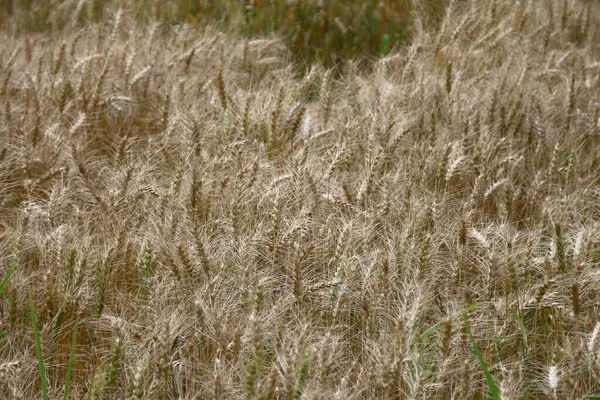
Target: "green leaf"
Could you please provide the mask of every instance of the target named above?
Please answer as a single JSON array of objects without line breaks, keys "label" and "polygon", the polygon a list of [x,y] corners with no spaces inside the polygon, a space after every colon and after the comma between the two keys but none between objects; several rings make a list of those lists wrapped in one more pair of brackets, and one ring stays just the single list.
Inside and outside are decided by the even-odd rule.
[{"label": "green leaf", "polygon": [[36,314],[32,296],[31,291],[29,293],[29,304],[36,346],[36,350],[38,359],[39,372],[41,381],[42,391],[42,396],[43,400],[49,400],[48,391],[48,386],[45,367],[43,357],[40,334],[37,323],[37,316]]},{"label": "green leaf", "polygon": [[[425,339],[426,338],[432,334],[443,325],[445,321],[440,321],[425,331],[425,332],[421,333],[420,337],[421,339]],[[451,316],[450,319],[453,319],[461,316],[467,313],[468,312],[478,308],[483,305],[481,304],[483,303],[476,303],[458,312]]]},{"label": "green leaf", "polygon": [[18,263],[19,259],[18,256],[15,256],[7,273],[3,279],[1,284],[0,285],[0,294],[1,296],[11,276],[14,272]]},{"label": "green leaf", "polygon": [[77,325],[73,330],[72,337],[72,341],[69,359],[67,371],[65,379],[65,388],[64,393],[63,400],[67,400],[69,395],[70,387],[70,383],[72,371],[74,363],[74,359],[76,347],[77,331]]},{"label": "green leaf", "polygon": [[526,328],[523,323],[522,319],[520,318],[519,314],[516,309],[515,311],[513,308],[512,312],[515,319],[520,329],[522,334],[525,347],[525,349],[527,349],[528,337]]},{"label": "green leaf", "polygon": [[390,35],[386,33],[387,34],[383,34],[381,39],[380,46],[380,54],[381,56],[385,56],[387,52],[389,45],[390,39]]},{"label": "green leaf", "polygon": [[0,332],[0,339],[2,339],[10,334],[8,333],[10,332]]},{"label": "green leaf", "polygon": [[479,362],[481,366],[485,376],[489,388],[492,395],[495,400],[501,400],[499,392],[490,373],[486,363],[478,346],[473,336],[470,325],[465,317],[464,319],[465,325],[471,342],[473,346],[473,351]]},{"label": "green leaf", "polygon": [[144,250],[143,263],[143,271],[144,275],[140,293],[136,306],[136,311],[132,321],[133,323],[137,322],[143,302],[145,302],[148,289],[148,282],[150,274],[149,268],[153,260],[154,256],[151,246],[146,246]]}]

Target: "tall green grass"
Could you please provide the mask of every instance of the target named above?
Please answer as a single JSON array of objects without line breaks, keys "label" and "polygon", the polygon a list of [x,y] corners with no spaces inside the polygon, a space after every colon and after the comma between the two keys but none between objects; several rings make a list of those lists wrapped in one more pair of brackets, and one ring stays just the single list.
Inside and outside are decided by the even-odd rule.
[{"label": "tall green grass", "polygon": [[444,2],[437,0],[423,0],[418,11],[412,0],[369,0],[360,2],[347,0],[305,0],[289,1],[255,0],[251,1],[229,0],[222,1],[192,0],[163,1],[159,0],[140,0],[128,5],[115,1],[84,1],[69,13],[64,12],[65,7],[58,2],[50,2],[39,0],[29,0],[0,5],[1,20],[17,33],[33,31],[44,31],[55,32],[73,24],[82,25],[100,20],[124,6],[142,21],[160,20],[167,26],[179,26],[184,23],[202,26],[215,25],[221,30],[243,35],[250,38],[273,34],[284,36],[295,62],[304,66],[316,61],[330,67],[338,64],[345,59],[367,60],[388,54],[392,49],[408,40],[411,29],[417,18],[430,25],[439,23],[444,9]]},{"label": "tall green grass", "polygon": [[70,391],[71,383],[71,379],[73,368],[76,348],[77,336],[77,326],[74,327],[71,339],[72,340],[69,358],[65,380],[65,387],[64,391],[63,400],[68,400]]},{"label": "tall green grass", "polygon": [[[1,283],[0,284],[0,296],[2,295],[10,279],[10,278],[15,271],[18,263],[19,261],[18,256],[15,256],[8,270]],[[5,337],[10,333],[6,332],[0,332],[0,339],[1,339]]]},{"label": "tall green grass", "polygon": [[343,0],[317,1],[306,0],[294,2],[278,2],[262,0],[243,7],[244,21],[241,31],[248,35],[275,33],[283,34],[296,60],[303,63],[315,61],[320,61],[329,66],[338,63],[341,59],[371,57],[387,54],[393,47],[402,43],[406,38],[417,14],[410,1],[380,1],[374,0],[359,2]]},{"label": "tall green grass", "polygon": [[29,294],[29,305],[36,346],[36,350],[38,361],[38,365],[41,384],[42,392],[42,398],[45,400],[49,399],[48,389],[48,385],[45,366],[43,356],[40,333],[38,326],[38,321],[33,300],[31,292]]},{"label": "tall green grass", "polygon": [[360,2],[349,0],[313,0],[279,1],[268,0],[236,1],[229,0],[221,2],[194,0],[174,2],[162,8],[171,10],[162,15],[173,20],[202,21],[217,21],[222,27],[230,29],[235,25],[239,32],[250,37],[275,33],[284,36],[295,60],[303,65],[318,61],[327,66],[332,66],[344,59],[359,59],[372,58],[387,54],[390,50],[406,41],[416,18],[422,18],[427,24],[438,24],[444,9],[444,1],[430,0],[421,1],[420,16],[412,0],[369,0]]},{"label": "tall green grass", "polygon": [[18,263],[18,257],[15,257],[1,283],[0,284],[0,295],[2,295],[7,285],[10,278],[15,271]]},{"label": "tall green grass", "polygon": [[479,362],[487,382],[490,393],[494,400],[501,400],[500,393],[496,385],[481,351],[474,337],[469,323],[466,317],[464,317],[464,321],[467,333],[471,342],[473,346],[473,352]]}]

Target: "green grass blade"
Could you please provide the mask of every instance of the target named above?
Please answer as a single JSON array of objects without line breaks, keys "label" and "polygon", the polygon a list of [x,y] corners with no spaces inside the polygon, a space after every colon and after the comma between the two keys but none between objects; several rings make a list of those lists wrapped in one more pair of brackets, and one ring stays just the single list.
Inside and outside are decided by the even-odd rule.
[{"label": "green grass blade", "polygon": [[526,350],[528,347],[528,337],[526,328],[523,323],[517,311],[513,309],[512,312],[515,319],[521,331],[523,337],[525,348]]},{"label": "green grass blade", "polygon": [[[445,321],[440,321],[434,325],[429,328],[420,335],[421,339],[425,339],[436,331],[443,325]],[[456,313],[449,318],[453,319],[465,314],[468,312],[478,308],[482,306],[482,303],[476,303]]]},{"label": "green grass blade", "polygon": [[94,370],[92,374],[92,377],[90,387],[88,391],[87,399],[90,400],[92,400],[94,395],[95,384],[96,380],[96,371]]},{"label": "green grass blade", "polygon": [[31,316],[35,339],[36,345],[36,349],[38,360],[39,368],[42,390],[42,398],[45,400],[49,400],[48,391],[48,385],[46,377],[46,372],[43,357],[40,334],[38,328],[37,321],[37,317],[32,297],[31,292],[29,292],[29,304]]},{"label": "green grass blade", "polygon": [[0,295],[2,295],[9,280],[11,276],[14,272],[18,263],[19,259],[16,255],[7,273],[0,284]]},{"label": "green grass blade", "polygon": [[465,325],[471,342],[473,346],[473,351],[479,362],[481,366],[485,376],[489,388],[492,395],[495,400],[501,400],[499,392],[490,373],[486,363],[472,333],[470,325],[465,317]]},{"label": "green grass blade", "polygon": [[1,332],[0,335],[0,339],[2,339],[10,334],[7,332]]},{"label": "green grass blade", "polygon": [[382,57],[386,55],[388,51],[390,40],[390,35],[386,33],[387,34],[383,34],[380,43],[380,56],[382,56]]},{"label": "green grass blade", "polygon": [[71,346],[69,359],[67,371],[65,379],[65,388],[64,393],[63,400],[67,400],[69,396],[71,375],[74,363],[74,359],[76,347],[77,331],[77,326],[73,329],[72,338],[72,342]]},{"label": "green grass blade", "polygon": [[154,257],[151,247],[146,247],[144,251],[143,262],[143,268],[144,278],[142,283],[141,292],[136,305],[136,311],[132,322],[134,323],[138,320],[142,304],[145,300],[147,294],[148,288],[148,281],[150,274],[149,269]]}]

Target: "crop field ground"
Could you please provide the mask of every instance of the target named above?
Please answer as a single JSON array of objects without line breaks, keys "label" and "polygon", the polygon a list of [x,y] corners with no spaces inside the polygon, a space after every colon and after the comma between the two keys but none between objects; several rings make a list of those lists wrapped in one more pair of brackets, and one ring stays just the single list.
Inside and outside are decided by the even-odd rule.
[{"label": "crop field ground", "polygon": [[594,0],[323,1],[63,1],[19,0],[0,3],[0,399],[600,399],[600,3]]}]

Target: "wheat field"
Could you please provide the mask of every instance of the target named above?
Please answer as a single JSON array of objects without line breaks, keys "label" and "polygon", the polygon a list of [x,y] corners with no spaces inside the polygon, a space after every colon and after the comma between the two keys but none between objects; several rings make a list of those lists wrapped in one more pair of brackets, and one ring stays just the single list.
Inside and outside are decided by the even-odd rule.
[{"label": "wheat field", "polygon": [[0,36],[0,297],[0,399],[599,399],[600,387],[600,3],[593,0],[450,0],[435,27],[417,13],[408,40],[380,58],[346,59],[331,67],[316,63],[299,67],[283,37],[271,35],[250,37],[215,25],[137,17],[132,2],[111,2],[100,18],[81,22],[81,1],[64,2],[49,14],[62,28],[36,32],[5,13]]}]

